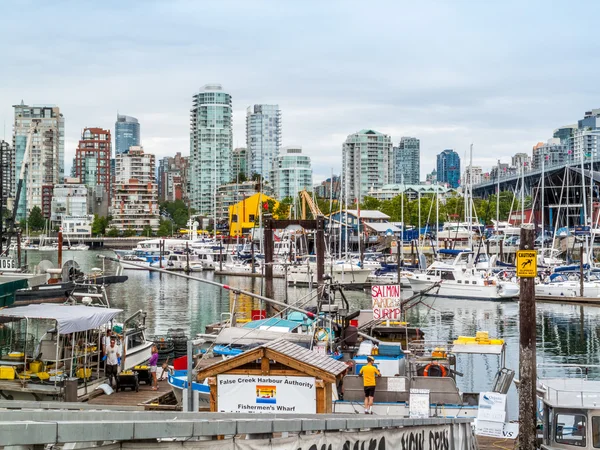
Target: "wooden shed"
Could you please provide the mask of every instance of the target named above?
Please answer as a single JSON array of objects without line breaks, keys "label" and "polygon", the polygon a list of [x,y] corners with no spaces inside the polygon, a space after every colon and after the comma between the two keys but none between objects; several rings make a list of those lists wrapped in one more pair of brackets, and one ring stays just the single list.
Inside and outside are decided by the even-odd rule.
[{"label": "wooden shed", "polygon": [[310,413],[332,413],[332,389],[347,368],[346,364],[287,341],[279,339],[201,369],[196,376],[199,381],[207,379],[210,387],[210,411],[215,412]]}]

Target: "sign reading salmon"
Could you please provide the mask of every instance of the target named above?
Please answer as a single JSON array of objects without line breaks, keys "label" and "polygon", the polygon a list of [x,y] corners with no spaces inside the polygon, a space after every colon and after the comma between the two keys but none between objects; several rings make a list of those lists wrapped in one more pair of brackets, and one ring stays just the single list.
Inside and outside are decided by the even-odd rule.
[{"label": "sign reading salmon", "polygon": [[399,320],[401,317],[401,290],[399,285],[381,285],[377,286],[372,286],[371,290],[372,300],[373,318],[379,320],[383,319],[392,320]]}]

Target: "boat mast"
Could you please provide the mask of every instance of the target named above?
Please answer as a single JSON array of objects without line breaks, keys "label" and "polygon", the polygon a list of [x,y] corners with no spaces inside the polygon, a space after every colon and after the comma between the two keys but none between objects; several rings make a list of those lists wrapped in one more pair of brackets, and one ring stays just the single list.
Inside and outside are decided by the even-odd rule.
[{"label": "boat mast", "polygon": [[544,242],[545,238],[544,227],[544,201],[545,179],[545,161],[546,157],[545,152],[542,155],[542,166],[541,189],[541,204],[540,202],[541,208],[541,229],[542,233],[541,246],[541,250],[540,254],[543,255],[544,253]]},{"label": "boat mast", "polygon": [[497,173],[497,188],[496,209],[496,233],[499,234],[499,215],[500,193],[500,160],[498,160]]},{"label": "boat mast", "polygon": [[[401,260],[403,263],[404,259],[404,253],[403,248],[404,250],[403,240],[405,227],[404,218],[404,198],[405,192],[404,179],[404,175],[402,172],[401,177],[402,186],[401,203],[401,237],[400,242],[401,248],[398,250],[401,251]],[[400,282],[400,280],[397,281]]]},{"label": "boat mast", "polygon": [[[521,173],[522,177],[521,184],[521,219],[520,224],[524,224],[524,208],[525,188],[525,178],[524,173],[525,165],[521,166]],[[522,164],[527,164],[525,162]]]},{"label": "boat mast", "polygon": [[472,214],[473,212],[472,207],[473,209],[472,200],[472,190],[473,168],[473,144],[471,144],[470,147],[469,179],[468,186],[468,192],[467,203],[469,210],[469,218],[468,222],[469,230],[469,249],[472,250],[473,248],[473,232],[472,228],[473,220]]}]

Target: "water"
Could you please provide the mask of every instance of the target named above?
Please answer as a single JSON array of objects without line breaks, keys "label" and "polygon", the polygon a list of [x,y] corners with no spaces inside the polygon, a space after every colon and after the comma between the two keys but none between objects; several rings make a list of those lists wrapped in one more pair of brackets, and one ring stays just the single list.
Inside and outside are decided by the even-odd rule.
[{"label": "water", "polygon": [[[173,276],[145,271],[127,270],[128,282],[108,287],[111,306],[123,309],[127,316],[140,309],[147,311],[147,326],[150,335],[166,334],[169,328],[183,328],[190,336],[203,331],[207,324],[220,320],[230,309],[235,297],[232,292],[202,283]],[[427,340],[446,341],[456,339],[459,335],[474,336],[477,331],[488,331],[490,337],[506,339],[506,366],[516,371],[518,378],[519,338],[518,303],[462,300],[438,298],[426,298],[423,302],[407,311],[409,324],[422,328]],[[599,328],[600,308],[544,303],[537,303],[537,330],[538,364],[600,364],[600,341]],[[488,389],[500,363],[498,356],[460,355],[457,369],[465,375],[457,378],[459,388],[466,391],[480,391]],[[64,252],[62,260],[74,259],[84,271],[104,265],[108,274],[116,270],[117,264],[109,261],[104,262],[96,257],[97,253],[113,256],[111,251],[90,251],[83,252]],[[262,279],[219,276],[210,271],[193,275],[261,294]],[[241,295],[236,308],[240,317],[251,318],[251,311],[264,308],[260,301]],[[368,293],[348,291],[347,295],[351,308],[369,309],[371,301]],[[307,288],[290,288],[287,293],[290,302],[314,304]],[[34,264],[45,258],[57,264],[57,254],[29,251],[28,264]],[[518,407],[516,393],[513,388],[509,394],[509,418],[515,419]],[[276,300],[284,300],[286,295],[284,279],[275,279],[274,283]],[[554,369],[547,369],[546,376],[559,376],[565,373]],[[600,376],[600,371],[594,374]]]}]

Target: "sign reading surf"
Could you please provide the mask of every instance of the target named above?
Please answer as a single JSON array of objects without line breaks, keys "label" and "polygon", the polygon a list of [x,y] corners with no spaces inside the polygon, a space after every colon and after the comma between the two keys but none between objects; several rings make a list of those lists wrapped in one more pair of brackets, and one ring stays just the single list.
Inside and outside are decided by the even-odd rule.
[{"label": "sign reading surf", "polygon": [[401,290],[399,285],[380,285],[371,287],[373,318],[381,320],[379,319],[399,320],[401,317]]}]

